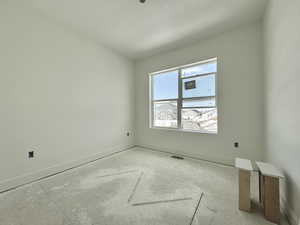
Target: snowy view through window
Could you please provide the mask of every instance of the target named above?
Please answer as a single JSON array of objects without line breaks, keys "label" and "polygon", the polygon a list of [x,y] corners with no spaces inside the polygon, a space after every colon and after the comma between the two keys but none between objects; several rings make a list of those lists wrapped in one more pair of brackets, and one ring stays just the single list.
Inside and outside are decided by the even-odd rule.
[{"label": "snowy view through window", "polygon": [[217,70],[217,64],[216,59],[188,67],[183,67],[176,70],[151,75],[151,84],[152,122],[151,127],[176,129],[206,133],[217,133],[218,128],[217,123],[217,117],[218,119],[216,103],[215,78]]}]

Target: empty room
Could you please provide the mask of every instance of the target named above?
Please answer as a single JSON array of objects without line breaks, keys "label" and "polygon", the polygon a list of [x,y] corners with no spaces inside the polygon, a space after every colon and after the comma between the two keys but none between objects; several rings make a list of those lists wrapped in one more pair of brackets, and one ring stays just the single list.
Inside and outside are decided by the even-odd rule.
[{"label": "empty room", "polygon": [[275,225],[300,225],[300,140],[299,135],[300,115],[300,0],[57,0],[0,0],[0,225]]}]

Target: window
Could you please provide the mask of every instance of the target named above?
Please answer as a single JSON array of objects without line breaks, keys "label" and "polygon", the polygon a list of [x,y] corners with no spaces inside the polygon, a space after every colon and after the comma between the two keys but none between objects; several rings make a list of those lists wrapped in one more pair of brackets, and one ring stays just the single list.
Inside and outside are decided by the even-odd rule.
[{"label": "window", "polygon": [[151,121],[150,127],[155,128],[163,128],[187,131],[193,131],[203,133],[217,133],[218,126],[217,125],[216,85],[217,65],[217,59],[211,59],[206,61],[190,65],[178,67],[167,71],[150,74],[150,83]]}]

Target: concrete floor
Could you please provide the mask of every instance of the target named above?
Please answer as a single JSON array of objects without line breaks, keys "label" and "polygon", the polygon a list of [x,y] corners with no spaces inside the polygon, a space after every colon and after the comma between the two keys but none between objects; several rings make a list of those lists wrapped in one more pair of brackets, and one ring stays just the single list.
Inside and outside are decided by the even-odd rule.
[{"label": "concrete floor", "polygon": [[[188,159],[182,160],[173,159],[167,154],[135,148],[132,150],[112,156],[34,183],[0,195],[0,225],[7,225],[201,225],[267,225],[271,224],[264,219],[259,209],[255,206],[252,213],[243,212],[238,210],[237,199],[238,192],[237,187],[237,172],[234,168],[201,161]],[[252,185],[253,198],[257,200],[257,178],[254,173]],[[287,224],[286,220],[282,219],[282,224]]]}]

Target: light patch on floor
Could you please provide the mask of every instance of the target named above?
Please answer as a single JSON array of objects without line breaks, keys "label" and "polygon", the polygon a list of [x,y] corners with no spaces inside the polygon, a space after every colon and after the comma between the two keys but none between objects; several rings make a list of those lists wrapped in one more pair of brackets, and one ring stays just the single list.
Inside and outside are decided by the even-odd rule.
[{"label": "light patch on floor", "polygon": [[[215,164],[203,161],[187,159],[179,160],[172,158],[167,154],[155,152],[138,148],[112,156],[60,174],[0,195],[0,225],[7,225],[149,225],[264,225],[271,225],[263,217],[259,208],[255,205],[252,213],[243,212],[238,210],[237,172],[234,168]],[[251,182],[252,196],[254,200],[258,198],[257,176],[253,174]],[[282,225],[287,222],[283,218]]]}]

